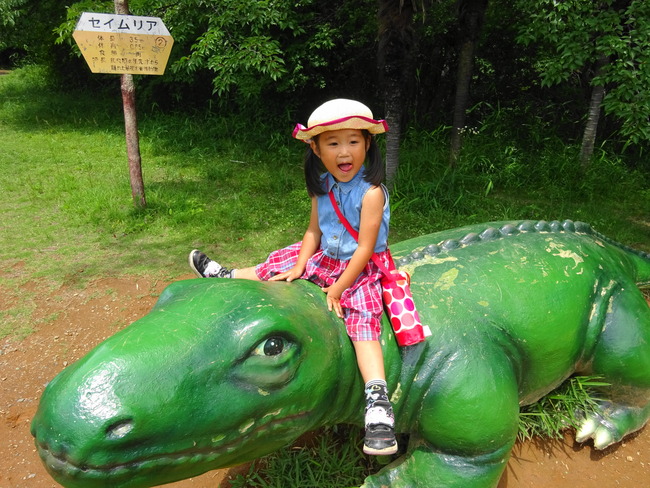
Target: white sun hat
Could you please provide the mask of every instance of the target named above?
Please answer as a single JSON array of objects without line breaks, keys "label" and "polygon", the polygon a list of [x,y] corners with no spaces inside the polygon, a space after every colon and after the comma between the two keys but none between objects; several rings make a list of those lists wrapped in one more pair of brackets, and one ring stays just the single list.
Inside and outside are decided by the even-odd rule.
[{"label": "white sun hat", "polygon": [[350,129],[367,130],[373,134],[379,134],[388,131],[388,126],[385,120],[375,120],[371,111],[367,106],[360,102],[348,99],[333,99],[321,105],[313,112],[309,118],[307,127],[297,124],[293,132],[293,137],[304,141],[308,141],[314,136],[326,131],[345,129]]}]

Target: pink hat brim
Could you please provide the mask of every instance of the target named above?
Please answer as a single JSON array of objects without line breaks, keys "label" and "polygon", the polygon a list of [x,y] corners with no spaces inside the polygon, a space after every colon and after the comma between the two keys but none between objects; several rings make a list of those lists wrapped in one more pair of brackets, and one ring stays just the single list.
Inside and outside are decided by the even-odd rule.
[{"label": "pink hat brim", "polygon": [[346,129],[368,130],[371,134],[379,134],[389,131],[388,126],[385,120],[376,120],[367,117],[355,115],[338,119],[315,125],[310,127],[306,127],[301,124],[297,124],[294,129],[292,135],[294,138],[308,142],[312,137],[326,131]]}]

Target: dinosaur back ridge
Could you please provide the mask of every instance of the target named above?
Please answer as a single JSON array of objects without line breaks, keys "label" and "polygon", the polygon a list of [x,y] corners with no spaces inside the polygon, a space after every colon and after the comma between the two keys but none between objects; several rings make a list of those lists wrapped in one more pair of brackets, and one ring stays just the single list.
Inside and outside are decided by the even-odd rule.
[{"label": "dinosaur back ridge", "polygon": [[446,239],[439,243],[432,243],[420,250],[416,250],[395,260],[398,267],[414,263],[428,257],[434,257],[440,254],[453,252],[454,250],[481,243],[506,238],[524,233],[558,233],[563,232],[589,235],[595,238],[650,261],[650,254],[627,246],[608,237],[593,229],[591,225],[585,222],[568,220],[560,221],[554,220],[549,222],[544,220],[534,221],[532,219],[519,222],[505,222],[497,223],[493,226],[489,226],[480,232],[469,232],[459,239]]}]

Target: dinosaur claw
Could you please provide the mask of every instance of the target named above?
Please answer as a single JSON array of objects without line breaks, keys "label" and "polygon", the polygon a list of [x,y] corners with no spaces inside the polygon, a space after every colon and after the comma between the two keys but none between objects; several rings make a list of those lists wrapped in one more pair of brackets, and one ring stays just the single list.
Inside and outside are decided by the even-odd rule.
[{"label": "dinosaur claw", "polygon": [[592,418],[587,418],[582,424],[579,430],[576,435],[576,441],[579,443],[583,443],[588,439],[593,436],[596,431],[599,424],[596,419]]},{"label": "dinosaur claw", "polygon": [[577,433],[575,438],[578,443],[582,443],[586,441],[590,438],[594,440],[594,447],[600,451],[617,441],[615,437],[614,426],[609,424],[606,420],[598,416],[594,416],[585,419]]},{"label": "dinosaur claw", "polygon": [[596,431],[594,438],[594,447],[600,450],[604,449],[616,441],[613,436],[611,432],[606,428],[602,427]]},{"label": "dinosaur claw", "polygon": [[594,449],[602,450],[622,440],[624,436],[641,428],[647,422],[650,411],[650,405],[643,408],[633,407],[627,405],[617,404],[610,401],[601,402],[596,412],[589,415],[584,419],[577,433],[575,438],[578,443],[584,442],[590,438],[594,440]]}]

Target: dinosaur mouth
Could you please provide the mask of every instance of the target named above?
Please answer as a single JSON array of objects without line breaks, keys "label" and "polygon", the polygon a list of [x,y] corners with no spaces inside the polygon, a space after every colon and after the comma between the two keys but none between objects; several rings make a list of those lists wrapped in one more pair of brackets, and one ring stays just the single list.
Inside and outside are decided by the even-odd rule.
[{"label": "dinosaur mouth", "polygon": [[207,452],[179,453],[114,465],[100,466],[77,465],[70,461],[64,456],[55,454],[46,447],[37,445],[38,452],[47,470],[56,480],[84,480],[84,486],[92,486],[92,480],[104,485],[109,478],[117,483],[120,479],[130,480],[136,473],[140,476],[146,476],[146,473],[156,471],[162,468],[171,471],[176,467],[183,467],[184,472],[191,470],[188,466],[213,462],[223,453],[217,451]]},{"label": "dinosaur mouth", "polygon": [[[256,446],[255,453],[260,451],[256,441],[268,431],[273,429],[276,436],[279,430],[291,431],[291,427],[296,427],[295,421],[308,416],[306,412],[283,419],[275,420],[251,430],[244,436],[223,444],[188,449],[173,453],[168,453],[142,458],[127,462],[95,466],[88,464],[78,464],[70,460],[66,453],[54,453],[46,443],[36,442],[37,450],[48,472],[56,479],[83,482],[82,487],[105,486],[108,479],[112,484],[117,483],[122,487],[151,486],[150,482],[154,479],[160,483],[170,482],[201,474],[207,471],[231,466],[254,459],[256,455],[247,457]],[[299,428],[286,443],[290,443],[303,433]],[[165,476],[165,481],[161,480],[159,476]],[[217,438],[212,436],[212,443]],[[73,484],[65,486],[78,486]]]}]

